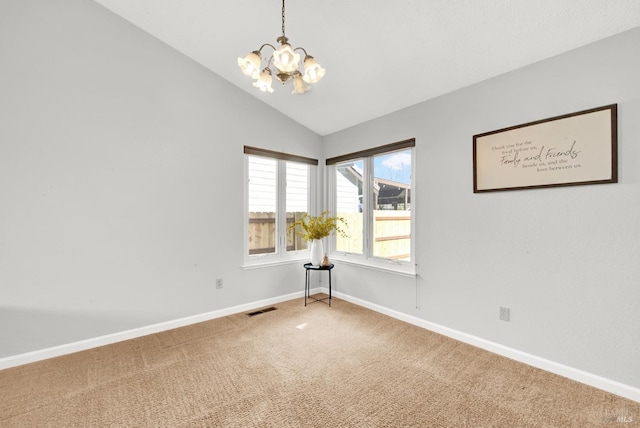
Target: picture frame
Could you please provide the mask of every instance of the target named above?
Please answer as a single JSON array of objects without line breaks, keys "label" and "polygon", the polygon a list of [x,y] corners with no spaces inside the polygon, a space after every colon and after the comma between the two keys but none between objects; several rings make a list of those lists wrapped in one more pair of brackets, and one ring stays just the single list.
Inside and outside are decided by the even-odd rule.
[{"label": "picture frame", "polygon": [[473,192],[477,193],[550,187],[611,183],[618,183],[617,164],[617,103],[527,123],[480,134],[473,135]]}]

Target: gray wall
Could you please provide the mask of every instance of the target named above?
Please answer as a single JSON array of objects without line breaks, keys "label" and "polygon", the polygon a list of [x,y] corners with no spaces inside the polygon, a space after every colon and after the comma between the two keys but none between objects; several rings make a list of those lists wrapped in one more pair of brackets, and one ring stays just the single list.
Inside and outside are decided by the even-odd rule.
[{"label": "gray wall", "polygon": [[[0,4],[0,318],[0,325],[13,325],[10,330],[0,328],[0,357],[300,291],[302,275],[297,265],[242,271],[242,145],[247,144],[314,157],[327,157],[414,137],[417,143],[417,280],[343,265],[335,273],[337,290],[386,307],[636,387],[640,387],[639,303],[640,188],[639,179],[640,56],[640,28],[321,139],[91,1],[4,0]],[[472,194],[471,136],[482,132],[611,103],[619,104],[620,184],[479,194]],[[35,325],[41,334],[38,343],[18,343]],[[511,306],[512,322],[498,321],[498,306]],[[225,280],[224,290],[215,290],[215,277]],[[274,131],[286,125],[287,136]]]},{"label": "gray wall", "polygon": [[[441,325],[632,386],[640,387],[640,312],[637,307],[640,300],[640,182],[640,54],[640,27],[625,33],[323,138],[326,158],[415,136],[417,157],[416,176],[417,265],[420,278],[416,280],[343,265],[335,273],[338,291]],[[612,103],[618,103],[619,137],[619,183],[598,185],[476,194],[472,192],[472,135]],[[499,306],[511,307],[511,322],[498,320]]]},{"label": "gray wall", "polygon": [[[2,0],[0,10],[0,357],[6,356],[300,291],[304,275],[298,265],[242,272],[243,248],[243,144],[319,158],[321,138],[91,1]],[[224,289],[215,290],[215,278],[224,278]]]}]

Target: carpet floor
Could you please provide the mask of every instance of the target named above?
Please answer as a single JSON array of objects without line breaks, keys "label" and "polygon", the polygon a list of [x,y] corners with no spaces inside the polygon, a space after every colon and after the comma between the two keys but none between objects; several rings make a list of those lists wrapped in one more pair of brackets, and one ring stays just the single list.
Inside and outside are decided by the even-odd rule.
[{"label": "carpet floor", "polygon": [[334,298],[332,307],[316,302],[304,308],[301,298],[275,305],[277,309],[257,315],[237,314],[106,346],[0,371],[0,427],[451,427],[586,427],[621,426],[616,420],[622,414],[634,420],[622,426],[636,426],[640,420],[639,403],[569,380]]}]

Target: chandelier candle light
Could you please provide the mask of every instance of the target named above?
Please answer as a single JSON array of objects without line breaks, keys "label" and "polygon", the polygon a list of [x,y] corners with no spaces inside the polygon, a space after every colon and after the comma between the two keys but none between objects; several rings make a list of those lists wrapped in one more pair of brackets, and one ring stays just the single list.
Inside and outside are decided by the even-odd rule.
[{"label": "chandelier candle light", "polygon": [[[301,47],[292,48],[285,34],[285,0],[282,0],[282,36],[278,37],[277,41],[281,46],[277,49],[273,45],[265,43],[257,50],[250,52],[246,57],[237,59],[239,67],[244,74],[254,79],[253,86],[264,92],[273,92],[272,84],[272,71],[270,67],[272,63],[276,70],[275,76],[283,85],[292,78],[293,89],[292,94],[302,94],[310,90],[309,84],[318,82],[325,74],[325,69],[321,68],[313,57],[307,53],[305,49]],[[261,70],[262,60],[261,50],[268,45],[274,52],[268,59],[266,67]],[[299,71],[300,55],[295,51],[301,51],[305,54],[303,65],[304,75]]]}]

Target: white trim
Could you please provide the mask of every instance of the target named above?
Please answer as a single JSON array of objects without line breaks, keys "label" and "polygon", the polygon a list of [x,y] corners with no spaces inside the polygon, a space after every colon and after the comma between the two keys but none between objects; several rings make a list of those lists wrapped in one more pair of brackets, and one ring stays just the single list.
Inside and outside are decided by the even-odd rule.
[{"label": "white trim", "polygon": [[262,259],[256,259],[256,261],[249,263],[245,263],[242,267],[243,270],[247,270],[270,267],[279,266],[290,264],[303,264],[309,261],[309,249],[301,251],[304,253],[302,256],[298,255],[294,258],[289,258],[265,257]]},{"label": "white trim", "polygon": [[[334,291],[332,295],[349,302],[378,312],[417,326],[483,349],[494,353],[526,364],[573,380],[626,398],[640,403],[640,389],[584,371],[549,360],[512,348],[490,341],[400,312],[357,298]],[[328,289],[323,288],[321,292],[328,293]]]},{"label": "white trim", "polygon": [[[286,216],[287,200],[287,163],[295,163],[307,166],[307,207],[306,212],[310,214],[316,213],[317,200],[318,165],[297,161],[293,159],[287,160],[276,157],[270,157],[267,153],[263,156],[245,153],[243,161],[243,178],[244,182],[243,191],[243,234],[244,238],[243,249],[243,269],[250,269],[283,264],[308,258],[309,249],[286,251],[287,231]],[[275,197],[275,252],[271,253],[249,255],[249,228],[249,157],[261,157],[275,161],[276,188]]]},{"label": "white trim", "polygon": [[[520,362],[635,401],[640,403],[640,389],[609,379],[524,352],[431,322],[357,298],[333,290],[332,296],[369,309],[483,349]],[[290,300],[304,296],[304,291],[258,301],[197,315],[85,340],[0,359],[0,370],[18,366],[114,343],[222,317]],[[311,294],[322,292],[328,294],[328,288],[318,287],[310,290]]]},{"label": "white trim", "polygon": [[353,256],[347,253],[335,252],[330,254],[331,260],[364,268],[398,275],[411,278],[416,278],[415,265],[406,263],[401,263],[391,260],[376,258],[365,259],[358,255]]},{"label": "white trim", "polygon": [[[416,176],[415,172],[416,158],[416,145],[413,146],[389,150],[363,156],[356,153],[352,159],[338,162],[327,165],[324,170],[326,174],[326,185],[325,194],[327,198],[326,207],[332,215],[337,215],[338,208],[337,195],[338,190],[337,175],[337,165],[354,161],[362,161],[362,179],[363,189],[362,200],[363,226],[362,234],[363,243],[362,254],[351,254],[336,250],[336,241],[334,235],[330,240],[329,251],[332,259],[339,260],[366,268],[381,271],[393,273],[408,277],[416,277],[415,261],[417,256],[416,229]],[[409,150],[411,154],[411,194],[410,251],[411,261],[403,261],[378,257],[373,254],[373,229],[374,225],[373,190],[375,184],[374,171],[374,161],[376,156]]]},{"label": "white trim", "polygon": [[[18,366],[81,351],[165,331],[246,311],[283,302],[304,296],[304,291],[298,292],[218,310],[165,322],[160,323],[102,336],[44,349],[8,357],[0,358],[0,370]],[[318,288],[309,291],[316,294],[322,290]]]}]

